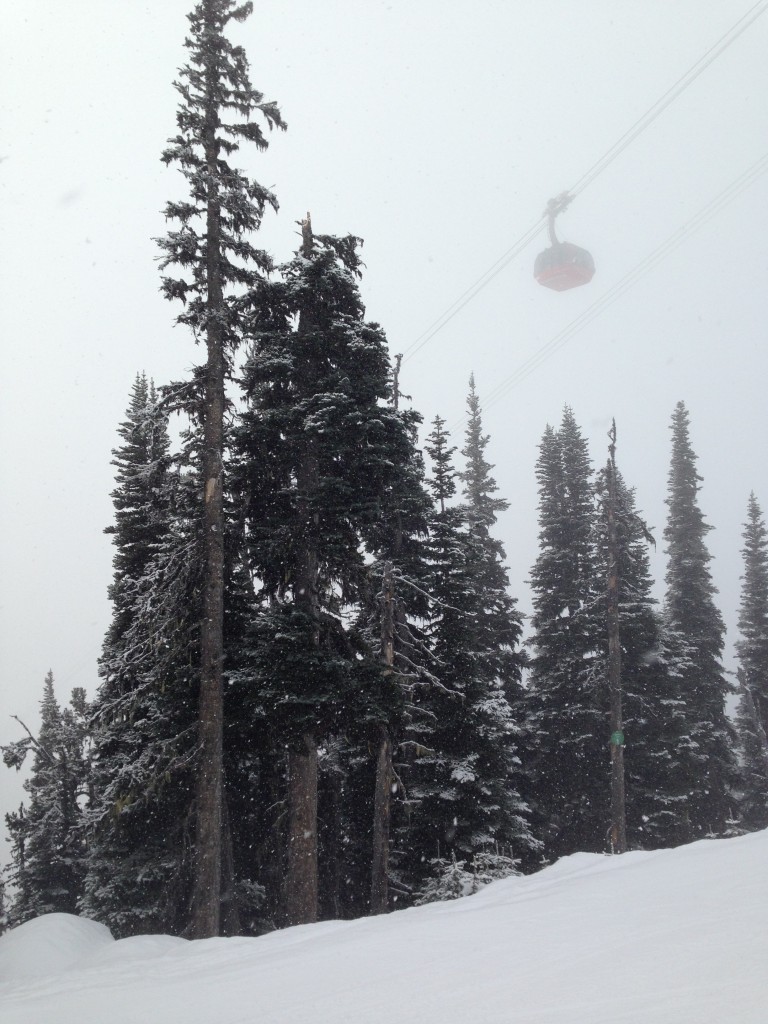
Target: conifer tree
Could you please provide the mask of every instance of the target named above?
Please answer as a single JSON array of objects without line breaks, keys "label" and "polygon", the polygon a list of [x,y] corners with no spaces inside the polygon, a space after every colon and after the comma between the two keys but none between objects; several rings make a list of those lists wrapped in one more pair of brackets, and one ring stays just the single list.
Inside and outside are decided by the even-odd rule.
[{"label": "conifer tree", "polygon": [[14,862],[10,877],[14,885],[15,895],[11,909],[11,920],[14,925],[44,914],[56,912],[75,913],[81,896],[85,853],[81,824],[81,801],[88,792],[87,750],[87,708],[84,689],[73,689],[70,707],[62,710],[55,696],[53,675],[51,671],[46,676],[41,707],[41,724],[36,738],[29,731],[27,736],[2,749],[5,764],[20,769],[28,752],[33,752],[32,771],[24,786],[29,798],[29,808],[7,818],[14,848]]},{"label": "conifer tree", "polygon": [[253,287],[260,271],[269,269],[270,259],[250,243],[247,236],[258,228],[267,205],[277,207],[273,194],[232,167],[228,161],[244,141],[265,149],[267,143],[259,122],[262,118],[270,128],[284,126],[278,109],[251,86],[247,59],[242,47],[233,45],[224,33],[230,21],[242,21],[252,13],[252,3],[235,4],[234,0],[201,0],[188,17],[191,32],[185,41],[190,61],[181,69],[176,87],[182,99],[176,116],[179,132],[162,155],[165,163],[177,163],[189,184],[189,199],[167,204],[166,216],[180,225],[159,242],[164,252],[162,268],[174,267],[185,276],[163,278],[163,290],[168,299],[181,299],[186,307],[178,319],[206,341],[207,361],[192,383],[189,410],[202,421],[201,471],[205,558],[201,647],[194,876],[189,934],[196,937],[216,935],[220,931],[222,853],[224,596],[224,437],[225,381],[242,334],[240,290]]},{"label": "conifer tree", "polygon": [[116,487],[111,495],[115,512],[115,522],[103,531],[113,537],[115,550],[113,558],[114,575],[108,593],[113,605],[112,620],[105,641],[105,655],[120,644],[122,636],[130,624],[137,586],[168,527],[169,503],[166,480],[170,462],[170,447],[166,416],[159,407],[157,393],[153,382],[142,373],[137,375],[133,385],[126,417],[117,430],[123,444],[113,451]]},{"label": "conifer tree", "polygon": [[383,331],[375,324],[366,323],[357,284],[360,268],[357,239],[313,234],[308,219],[303,226],[303,245],[293,261],[282,269],[282,279],[263,284],[251,294],[250,332],[254,340],[243,381],[248,407],[236,432],[235,490],[245,514],[247,559],[266,606],[253,620],[250,670],[233,681],[255,705],[261,723],[268,716],[271,739],[289,747],[287,869],[284,885],[283,917],[289,924],[314,919],[318,913],[317,822],[317,750],[320,740],[355,725],[359,730],[387,720],[392,685],[384,683],[377,645],[349,632],[341,612],[359,607],[368,577],[364,551],[379,552],[399,474],[410,459],[410,441],[399,416],[385,404],[390,392],[388,359]]},{"label": "conifer tree", "polygon": [[689,415],[683,402],[678,402],[672,417],[672,452],[668,483],[668,517],[664,535],[667,555],[665,616],[668,627],[685,640],[688,662],[681,675],[679,694],[685,709],[685,734],[681,742],[680,778],[685,799],[689,838],[725,833],[731,812],[729,789],[733,782],[733,733],[725,714],[725,698],[730,689],[721,661],[724,641],[724,623],[715,603],[716,592],[709,568],[711,557],[704,541],[710,529],[698,505],[701,478],[696,471],[696,456],[690,442]]},{"label": "conifer tree", "polygon": [[[477,688],[471,695],[477,717],[476,732],[479,762],[487,761],[489,774],[486,784],[490,790],[501,785],[496,797],[501,808],[499,821],[504,823],[497,841],[517,856],[539,848],[529,831],[528,811],[519,794],[520,775],[519,766],[523,736],[517,720],[522,711],[522,668],[527,661],[520,649],[522,619],[515,600],[509,595],[509,581],[503,546],[491,533],[499,513],[508,509],[508,500],[496,497],[497,485],[491,474],[493,467],[485,460],[485,450],[491,438],[483,433],[480,403],[472,376],[468,398],[468,420],[463,451],[465,468],[461,475],[467,518],[469,585],[477,603],[473,609],[474,629],[469,646],[475,661],[474,672]],[[492,749],[504,751],[498,764],[503,780],[491,781],[494,774]],[[489,739],[495,730],[497,737],[495,743]]]},{"label": "conifer tree", "polygon": [[116,523],[107,529],[115,541],[114,576],[109,591],[114,613],[100,659],[101,682],[93,707],[93,804],[87,816],[89,852],[83,907],[88,914],[105,922],[117,936],[156,931],[178,933],[185,928],[190,881],[187,835],[192,794],[191,762],[194,755],[195,689],[199,681],[200,556],[201,542],[194,430],[180,455],[170,456],[166,413],[157,401],[153,386],[140,376],[134,386],[126,418],[118,432],[123,443],[113,452],[117,486],[112,493]]},{"label": "conifer tree", "polygon": [[[637,512],[634,493],[617,470],[616,478],[615,512],[617,531],[619,594],[619,620],[621,644],[621,678],[624,718],[627,822],[629,847],[652,848],[676,844],[684,833],[679,785],[679,751],[684,730],[683,706],[678,694],[679,659],[673,638],[668,635],[652,592],[653,585],[648,551],[651,535]],[[609,566],[606,511],[607,469],[603,469],[596,479],[597,514],[595,526],[598,563],[605,575]],[[608,658],[604,641],[600,657]],[[599,606],[604,606],[604,593],[599,600]]]},{"label": "conifer tree", "polygon": [[754,698],[742,668],[737,671],[739,682],[739,699],[735,723],[738,739],[740,762],[739,768],[740,780],[739,786],[740,822],[742,828],[747,831],[756,831],[768,827],[768,741],[758,713]]},{"label": "conifer tree", "polygon": [[604,642],[605,626],[598,600],[604,586],[596,563],[592,471],[586,443],[570,409],[566,407],[559,430],[547,427],[542,439],[536,473],[539,484],[539,554],[531,572],[534,608],[530,684],[526,700],[528,729],[533,752],[528,761],[528,796],[534,811],[534,825],[545,844],[546,855],[556,857],[579,850],[603,851],[608,818],[607,699],[604,669],[599,653]]},{"label": "conifer tree", "polygon": [[424,581],[431,598],[427,629],[440,685],[431,690],[426,704],[433,714],[433,723],[426,737],[428,748],[413,766],[413,795],[420,801],[410,838],[415,861],[429,863],[438,877],[428,881],[423,868],[416,873],[426,898],[443,898],[453,893],[458,871],[486,880],[514,872],[517,857],[536,848],[527,823],[527,809],[520,796],[520,729],[514,718],[521,699],[520,616],[509,593],[503,550],[490,531],[506,502],[494,496],[496,488],[484,455],[489,438],[483,434],[479,400],[471,380],[466,448],[465,503],[449,504],[455,493],[455,476],[443,420],[437,417],[426,447],[435,467],[430,486],[435,502],[427,550],[430,569]]},{"label": "conifer tree", "polygon": [[737,655],[748,686],[752,694],[759,720],[764,730],[768,728],[768,537],[761,509],[753,492],[749,497],[747,517],[743,534],[744,546],[742,550],[744,566],[738,624],[740,638],[736,644]]},{"label": "conifer tree", "polygon": [[742,825],[749,830],[764,828],[768,823],[768,749],[766,745],[766,727],[768,723],[768,536],[760,507],[753,492],[749,498],[747,516],[743,534],[744,546],[742,550],[744,567],[738,623],[740,638],[735,645],[739,664],[739,702],[736,722],[741,756]]}]

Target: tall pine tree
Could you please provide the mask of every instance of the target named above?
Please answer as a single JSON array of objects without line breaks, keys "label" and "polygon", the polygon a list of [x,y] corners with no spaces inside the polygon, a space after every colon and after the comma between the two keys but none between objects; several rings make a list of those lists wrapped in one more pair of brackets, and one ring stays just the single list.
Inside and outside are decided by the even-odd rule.
[{"label": "tall pine tree", "polygon": [[[674,639],[668,635],[652,592],[653,585],[648,551],[651,535],[637,511],[634,490],[627,486],[621,474],[617,470],[614,496],[619,590],[619,627],[621,646],[621,682],[624,719],[627,833],[630,848],[651,848],[676,844],[683,832],[682,802],[678,782],[680,741],[684,731],[683,705],[678,695],[678,679],[681,667]],[[610,568],[606,501],[610,468],[605,468],[598,474],[596,482],[597,513],[595,522],[597,559],[605,581]],[[607,632],[602,644],[601,655],[607,665]],[[605,584],[598,605],[603,608],[606,600]]]},{"label": "tall pine tree", "polygon": [[687,663],[681,674],[679,695],[683,703],[685,724],[679,753],[681,790],[686,803],[688,839],[710,834],[721,835],[726,832],[732,809],[729,788],[733,782],[733,732],[725,714],[725,698],[730,690],[721,661],[724,641],[724,623],[715,603],[716,592],[709,567],[711,557],[704,539],[711,528],[706,522],[697,502],[701,479],[696,470],[696,456],[691,445],[688,412],[683,402],[678,402],[672,417],[672,452],[668,483],[668,516],[664,535],[667,555],[665,616],[668,627],[685,640]]},{"label": "tall pine tree", "polygon": [[748,501],[747,519],[743,533],[744,546],[742,550],[744,566],[738,624],[740,638],[735,645],[740,665],[752,694],[763,729],[768,729],[768,535],[761,509],[753,492]]},{"label": "tall pine tree", "polygon": [[604,589],[595,550],[592,471],[587,446],[570,408],[566,407],[559,430],[547,426],[542,440],[536,472],[539,485],[539,554],[531,572],[534,605],[531,668],[526,707],[532,752],[527,764],[528,796],[535,814],[533,822],[550,858],[580,850],[603,851],[608,823],[609,778],[606,680],[600,652],[605,640],[605,625],[598,601]]},{"label": "tall pine tree", "polygon": [[[514,716],[520,713],[521,689],[520,616],[510,595],[501,545],[490,534],[498,513],[508,505],[493,495],[497,489],[484,454],[489,438],[483,434],[479,400],[471,380],[466,445],[465,502],[454,505],[455,475],[444,422],[438,416],[426,447],[435,467],[430,485],[435,504],[427,547],[430,570],[424,581],[431,597],[427,629],[440,685],[432,688],[424,704],[434,715],[426,740],[428,746],[412,767],[412,793],[419,801],[409,842],[413,852],[414,872],[426,899],[443,898],[515,870],[518,856],[536,848],[528,827],[527,810],[519,794],[521,730]],[[425,866],[433,867],[433,878],[426,875]]]},{"label": "tall pine tree", "polygon": [[361,605],[370,574],[365,552],[379,554],[394,514],[392,503],[400,476],[412,457],[409,435],[397,413],[386,404],[390,394],[389,367],[384,334],[376,324],[366,323],[357,283],[361,268],[357,239],[313,234],[308,220],[303,223],[303,245],[293,261],[282,269],[282,279],[263,284],[250,295],[252,348],[245,370],[244,389],[248,407],[236,432],[236,492],[245,518],[247,559],[265,605],[253,622],[250,667],[235,678],[245,703],[253,707],[255,735],[288,748],[286,861],[281,915],[288,924],[315,919],[319,911],[317,810],[319,742],[350,728],[373,730],[390,715],[394,695],[380,665],[378,636],[373,642],[349,630],[348,616]]},{"label": "tall pine tree", "polygon": [[215,935],[220,932],[221,907],[223,772],[223,704],[225,532],[224,509],[224,443],[225,383],[241,334],[241,291],[253,287],[259,273],[270,268],[269,258],[250,243],[247,236],[258,228],[267,205],[277,207],[273,194],[232,167],[228,160],[245,141],[264,149],[267,143],[259,120],[271,127],[284,127],[279,110],[251,86],[247,59],[242,47],[233,45],[224,33],[230,21],[242,21],[252,13],[252,3],[235,4],[234,0],[201,0],[188,17],[191,31],[185,42],[190,60],[180,71],[176,87],[182,99],[176,116],[179,132],[163,153],[163,162],[178,164],[190,187],[188,200],[168,203],[165,216],[180,225],[159,242],[164,252],[162,269],[173,268],[185,276],[162,278],[165,296],[185,302],[185,311],[176,318],[205,340],[208,360],[195,380],[189,411],[198,415],[202,423],[201,457],[204,558],[197,776],[194,875],[189,934],[197,938]]},{"label": "tall pine tree", "polygon": [[750,830],[768,826],[768,749],[766,745],[766,729],[768,725],[768,536],[760,506],[753,492],[749,498],[746,521],[743,533],[744,546],[742,550],[744,565],[738,623],[740,637],[735,644],[739,665],[739,704],[736,722],[741,751],[742,824]]},{"label": "tall pine tree", "polygon": [[193,782],[191,768],[195,747],[195,693],[199,680],[200,557],[201,537],[194,452],[171,457],[165,412],[157,402],[153,386],[139,376],[134,386],[126,418],[118,430],[122,443],[114,452],[116,487],[112,494],[116,521],[107,531],[114,539],[114,575],[109,594],[114,606],[100,661],[102,681],[93,705],[93,805],[87,815],[89,854],[83,907],[88,914],[104,921],[119,936],[155,931],[179,933],[186,925],[190,883],[189,820]]}]

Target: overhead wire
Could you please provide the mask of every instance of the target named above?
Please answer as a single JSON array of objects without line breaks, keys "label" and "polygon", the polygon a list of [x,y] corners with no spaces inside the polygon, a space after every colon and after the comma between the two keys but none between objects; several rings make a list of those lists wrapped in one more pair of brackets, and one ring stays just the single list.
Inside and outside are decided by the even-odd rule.
[{"label": "overhead wire", "polygon": [[420,335],[403,351],[403,359],[406,363],[419,351],[481,291],[526,248],[539,233],[547,217],[543,216],[524,234],[479,278],[468,288]]},{"label": "overhead wire", "polygon": [[[729,47],[768,9],[768,0],[758,0],[685,73],[594,163],[566,194],[572,197],[582,192],[651,124]],[[527,247],[540,231],[547,218],[544,213],[492,266],[471,285],[402,352],[403,361],[408,362],[517,256]]]},{"label": "overhead wire", "polygon": [[768,9],[768,0],[759,0],[752,7],[663,94],[617,141],[579,180],[567,193],[573,197],[583,192],[616,157],[625,149],[668,107],[740,36]]},{"label": "overhead wire", "polygon": [[[575,318],[486,395],[482,410],[487,411],[536,370],[544,362],[645,276],[709,220],[737,198],[761,176],[768,171],[768,152],[766,152],[703,207],[691,218],[627,273],[619,281]],[[461,426],[467,420],[464,416],[450,427],[451,431]]]}]

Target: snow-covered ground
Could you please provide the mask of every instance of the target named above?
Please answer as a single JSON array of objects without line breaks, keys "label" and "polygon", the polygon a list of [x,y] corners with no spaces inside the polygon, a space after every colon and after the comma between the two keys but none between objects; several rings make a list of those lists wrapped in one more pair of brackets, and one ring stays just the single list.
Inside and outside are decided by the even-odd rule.
[{"label": "snow-covered ground", "polygon": [[495,883],[473,897],[372,919],[297,927],[256,939],[219,939],[191,942],[159,935],[114,941],[106,928],[90,921],[58,914],[32,921],[0,938],[0,1019],[3,1024],[313,1024],[389,1024],[398,1020],[423,1024],[657,1024],[765,1024],[768,1020],[768,832],[727,840],[701,842],[676,850],[613,857],[576,854],[533,876]]}]

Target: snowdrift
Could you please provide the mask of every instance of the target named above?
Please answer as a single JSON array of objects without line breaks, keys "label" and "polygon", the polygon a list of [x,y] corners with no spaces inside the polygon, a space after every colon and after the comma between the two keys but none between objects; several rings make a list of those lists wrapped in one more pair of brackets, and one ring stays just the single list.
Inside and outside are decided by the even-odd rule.
[{"label": "snowdrift", "polygon": [[0,938],[0,1018],[4,1024],[333,1024],[384,1024],[411,1019],[423,1024],[699,1024],[764,1024],[768,1019],[768,832],[733,839],[697,843],[680,849],[610,858],[583,854],[566,858],[536,875],[499,882],[464,900],[409,910],[381,918],[297,927],[256,939],[216,939],[192,942],[159,935],[115,941],[102,925],[65,915],[52,915],[30,922]]}]

